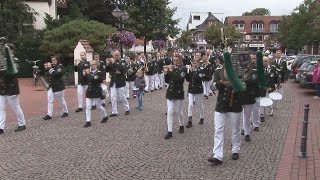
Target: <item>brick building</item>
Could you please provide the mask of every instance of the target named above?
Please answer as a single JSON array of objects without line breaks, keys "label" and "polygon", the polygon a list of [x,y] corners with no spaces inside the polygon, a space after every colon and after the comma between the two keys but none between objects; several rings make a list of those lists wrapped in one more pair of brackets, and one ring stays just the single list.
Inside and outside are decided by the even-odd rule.
[{"label": "brick building", "polygon": [[274,40],[274,37],[278,30],[279,25],[281,22],[283,18],[280,16],[230,16],[225,19],[225,25],[232,26],[234,26],[238,32],[239,32],[243,35],[242,38],[242,46],[249,46],[249,48],[257,49],[258,48],[262,48],[272,50],[281,48],[280,47],[278,42]]},{"label": "brick building", "polygon": [[187,30],[190,30],[194,41],[197,45],[197,47],[199,50],[203,49],[210,48],[213,46],[209,44],[205,41],[205,32],[207,27],[211,26],[215,26],[220,27],[222,24],[222,22],[217,19],[211,12],[206,12],[208,13],[191,13],[189,18],[189,22],[187,26]]}]

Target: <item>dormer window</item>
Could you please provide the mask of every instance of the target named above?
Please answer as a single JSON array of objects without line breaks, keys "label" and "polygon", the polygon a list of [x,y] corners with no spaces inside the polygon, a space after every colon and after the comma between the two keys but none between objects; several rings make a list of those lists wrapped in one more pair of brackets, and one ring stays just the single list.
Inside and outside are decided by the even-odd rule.
[{"label": "dormer window", "polygon": [[193,20],[200,20],[200,16],[193,16]]}]

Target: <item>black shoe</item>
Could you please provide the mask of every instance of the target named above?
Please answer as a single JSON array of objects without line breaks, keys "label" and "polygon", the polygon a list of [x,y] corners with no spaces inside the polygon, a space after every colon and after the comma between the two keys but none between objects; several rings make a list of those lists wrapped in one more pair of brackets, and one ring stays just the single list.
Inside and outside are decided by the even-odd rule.
[{"label": "black shoe", "polygon": [[3,134],[4,132],[4,130],[2,129],[0,129],[0,134]]},{"label": "black shoe", "polygon": [[187,126],[186,124],[186,128],[188,128],[192,127],[192,121],[188,121]]},{"label": "black shoe", "polygon": [[79,108],[74,111],[76,112],[82,112],[83,110],[83,108]]},{"label": "black shoe", "polygon": [[163,87],[160,87],[160,91],[162,88]]},{"label": "black shoe", "polygon": [[63,118],[68,116],[68,113],[64,112],[66,113],[62,113],[64,114],[61,116]]},{"label": "black shoe", "polygon": [[179,131],[180,134],[183,134],[184,132],[184,126],[180,126]]},{"label": "black shoe", "polygon": [[248,142],[251,140],[250,137],[250,135],[245,135],[245,141]]},{"label": "black shoe", "polygon": [[104,103],[101,104],[103,108],[104,107],[107,105]]},{"label": "black shoe", "polygon": [[204,118],[200,118],[200,122],[199,123],[200,125],[204,124]]},{"label": "black shoe", "polygon": [[265,117],[264,116],[260,116],[260,120],[261,122],[265,122]]},{"label": "black shoe", "polygon": [[152,93],[154,90],[151,90]]},{"label": "black shoe", "polygon": [[211,94],[210,92],[209,96],[213,96],[212,92]]},{"label": "black shoe", "polygon": [[259,131],[259,127],[254,127],[253,131],[254,130],[255,131]]},{"label": "black shoe", "polygon": [[136,96],[133,96],[133,98],[136,98]]},{"label": "black shoe", "polygon": [[128,100],[129,100],[129,97],[125,98]]},{"label": "black shoe", "polygon": [[100,123],[106,123],[108,119],[108,116],[104,117]]},{"label": "black shoe", "polygon": [[43,116],[43,120],[48,120],[52,119],[52,117],[48,115],[47,114],[44,118]]},{"label": "black shoe", "polygon": [[125,115],[129,115],[130,113],[130,111],[126,111],[125,114]]},{"label": "black shoe", "polygon": [[244,135],[244,130],[241,130],[241,135]]},{"label": "black shoe", "polygon": [[173,137],[172,134],[172,132],[168,132],[164,137],[165,139],[169,139]]},{"label": "black shoe", "polygon": [[207,99],[208,99],[208,96],[204,97]]},{"label": "black shoe", "polygon": [[91,107],[91,111],[92,110],[96,109],[96,105],[94,105]]},{"label": "black shoe", "polygon": [[91,122],[86,122],[84,126],[85,128],[91,126]]},{"label": "black shoe", "polygon": [[233,159],[231,160],[238,160],[239,158],[239,154],[237,153],[233,153],[231,158]]},{"label": "black shoe", "polygon": [[145,91],[145,93],[148,93],[148,91]]},{"label": "black shoe", "polygon": [[213,163],[213,165],[217,165],[222,164],[222,161],[219,160],[215,158],[211,157],[209,157],[208,160],[208,162]]},{"label": "black shoe", "polygon": [[21,131],[26,129],[26,126],[24,125],[22,126],[18,126],[14,131],[16,132]]},{"label": "black shoe", "polygon": [[108,117],[113,117],[117,116],[117,114],[112,114]]}]

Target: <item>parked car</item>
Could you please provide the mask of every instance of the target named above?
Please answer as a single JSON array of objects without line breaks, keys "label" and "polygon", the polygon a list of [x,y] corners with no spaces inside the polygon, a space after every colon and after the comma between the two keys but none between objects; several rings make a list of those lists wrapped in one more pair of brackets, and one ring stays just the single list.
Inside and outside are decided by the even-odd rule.
[{"label": "parked car", "polygon": [[290,72],[292,65],[293,61],[298,57],[296,56],[288,56],[287,59],[286,63],[287,61],[287,68]]},{"label": "parked car", "polygon": [[314,86],[314,83],[312,82],[313,76],[313,71],[317,64],[317,61],[313,61],[309,63],[309,66],[308,66],[303,74],[303,76],[300,81],[299,86],[302,87],[312,88],[313,90]]},{"label": "parked car", "polygon": [[308,67],[311,63],[312,62],[306,62],[304,63],[303,63],[297,72],[295,79],[296,80],[294,81],[299,83],[300,81],[301,80],[302,80],[304,72],[305,72]]},{"label": "parked car", "polygon": [[289,78],[295,78],[297,73],[299,69],[303,63],[313,61],[317,61],[320,57],[320,55],[314,55],[300,54],[302,55],[298,55],[296,59],[294,60],[292,64],[291,69],[289,76]]}]

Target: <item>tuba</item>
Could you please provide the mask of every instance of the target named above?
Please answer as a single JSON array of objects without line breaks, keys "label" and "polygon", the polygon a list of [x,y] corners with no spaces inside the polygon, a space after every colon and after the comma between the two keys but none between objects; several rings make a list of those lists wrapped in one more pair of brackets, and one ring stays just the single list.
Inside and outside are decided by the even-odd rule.
[{"label": "tuba", "polygon": [[0,49],[2,49],[2,51],[0,51],[0,71],[7,71],[5,72],[12,75],[18,73],[17,67],[15,63],[15,59],[11,53],[10,50],[9,46],[5,43],[5,39],[6,38],[2,37],[0,39],[1,43],[0,44]]}]

